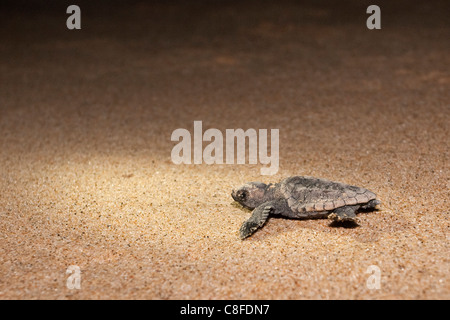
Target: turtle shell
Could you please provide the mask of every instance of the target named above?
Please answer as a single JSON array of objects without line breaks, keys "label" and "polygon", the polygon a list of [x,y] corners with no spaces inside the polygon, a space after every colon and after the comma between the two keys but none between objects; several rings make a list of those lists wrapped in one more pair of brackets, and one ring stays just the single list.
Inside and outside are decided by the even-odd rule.
[{"label": "turtle shell", "polygon": [[280,191],[287,200],[289,206],[293,212],[317,212],[330,211],[343,206],[350,205],[364,204],[376,198],[376,194],[364,188],[331,181],[324,179],[302,176],[298,176],[285,179],[280,184]]}]

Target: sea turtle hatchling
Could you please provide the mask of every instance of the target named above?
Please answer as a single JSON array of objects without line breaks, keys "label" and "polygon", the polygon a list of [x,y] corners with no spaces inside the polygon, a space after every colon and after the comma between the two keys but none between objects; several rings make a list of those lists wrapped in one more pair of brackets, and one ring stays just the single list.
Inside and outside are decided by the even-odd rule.
[{"label": "sea turtle hatchling", "polygon": [[262,227],[270,215],[277,215],[295,219],[327,218],[337,221],[355,221],[358,210],[369,210],[373,209],[382,202],[376,199],[376,194],[364,188],[318,178],[303,176],[296,176],[287,178],[276,184],[265,184],[261,182],[250,182],[237,189],[232,191],[232,198],[243,206],[253,210],[252,216],[240,227],[240,238],[245,239]]}]

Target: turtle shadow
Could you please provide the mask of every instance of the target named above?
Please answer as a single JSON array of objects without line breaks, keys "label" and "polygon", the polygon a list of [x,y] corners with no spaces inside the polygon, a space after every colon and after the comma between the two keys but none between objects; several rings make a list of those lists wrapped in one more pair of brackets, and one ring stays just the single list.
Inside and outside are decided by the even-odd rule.
[{"label": "turtle shadow", "polygon": [[[366,209],[360,209],[357,214],[357,221],[331,221],[325,218],[296,219],[278,215],[271,215],[263,227],[244,241],[263,241],[271,238],[277,234],[294,232],[299,229],[308,229],[344,237],[350,237],[361,243],[378,242],[383,234],[401,231],[410,228],[410,222],[402,217],[378,208],[370,208]],[[251,214],[253,210],[247,208],[236,202],[231,202],[232,206],[244,212]]]},{"label": "turtle shadow", "polygon": [[305,229],[314,230],[330,234],[350,235],[356,238],[353,231],[362,230],[361,225],[356,222],[348,221],[344,221],[340,222],[336,221],[331,221],[325,218],[320,218],[300,219],[277,216],[271,216],[261,229],[244,241],[254,241],[258,242],[273,238],[278,234],[284,233],[286,234],[295,232],[301,229]]},{"label": "turtle shadow", "polygon": [[332,221],[327,225],[330,227],[335,228],[354,229],[360,227],[360,225],[355,221]]},{"label": "turtle shadow", "polygon": [[[354,229],[362,226],[357,222],[358,220],[354,221],[331,221],[328,226],[334,228]],[[366,209],[359,209],[357,212],[357,218],[370,213],[376,213],[380,211],[382,211],[376,208],[368,208]]]},{"label": "turtle shadow", "polygon": [[328,221],[328,227],[337,228],[350,229],[354,229],[360,227],[360,226],[357,221],[338,221],[332,220],[325,218],[303,218],[303,219],[287,217],[278,215],[275,215],[270,217],[270,219],[278,219],[296,221],[320,221],[325,222],[323,221]]},{"label": "turtle shadow", "polygon": [[346,221],[342,222],[331,221],[327,219],[320,218],[310,219],[297,219],[278,216],[271,216],[266,225],[248,240],[253,241],[262,241],[273,237],[279,233],[288,233],[297,231],[299,229],[308,229],[318,231],[325,234],[352,238],[357,241],[363,243],[377,243],[384,234],[389,233],[399,232],[411,227],[411,223],[402,217],[379,209],[360,210],[357,215],[357,222]]},{"label": "turtle shadow", "polygon": [[251,209],[246,207],[235,201],[231,203],[231,207],[232,206],[240,210],[248,213],[252,213],[254,209]]}]

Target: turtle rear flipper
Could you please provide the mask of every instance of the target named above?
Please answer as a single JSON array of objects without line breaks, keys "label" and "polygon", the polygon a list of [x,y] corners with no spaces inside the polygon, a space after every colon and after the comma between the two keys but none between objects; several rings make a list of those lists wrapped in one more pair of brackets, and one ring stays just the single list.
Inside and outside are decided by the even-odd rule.
[{"label": "turtle rear flipper", "polygon": [[372,200],[371,200],[366,204],[361,206],[361,209],[364,210],[371,210],[376,208],[376,206],[381,204],[381,201],[376,199]]},{"label": "turtle rear flipper", "polygon": [[359,208],[361,206],[343,206],[345,207],[340,207],[334,210],[333,211],[332,213],[328,215],[328,218],[334,221],[339,222],[345,222],[347,221],[356,222],[356,212]]}]

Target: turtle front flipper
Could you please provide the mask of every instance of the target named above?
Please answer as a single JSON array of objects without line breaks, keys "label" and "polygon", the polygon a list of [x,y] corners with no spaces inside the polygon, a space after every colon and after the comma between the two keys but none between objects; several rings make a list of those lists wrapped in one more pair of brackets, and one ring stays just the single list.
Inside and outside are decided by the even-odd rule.
[{"label": "turtle front flipper", "polygon": [[240,239],[244,239],[250,236],[254,233],[260,228],[262,227],[267,220],[270,214],[274,212],[274,206],[270,202],[266,202],[259,206],[254,210],[250,219],[243,223],[240,229]]},{"label": "turtle front flipper", "polygon": [[356,212],[359,208],[361,206],[355,205],[357,206],[348,206],[340,207],[336,209],[330,214],[329,213],[328,218],[334,221],[339,222],[345,222],[347,221],[356,222]]}]

